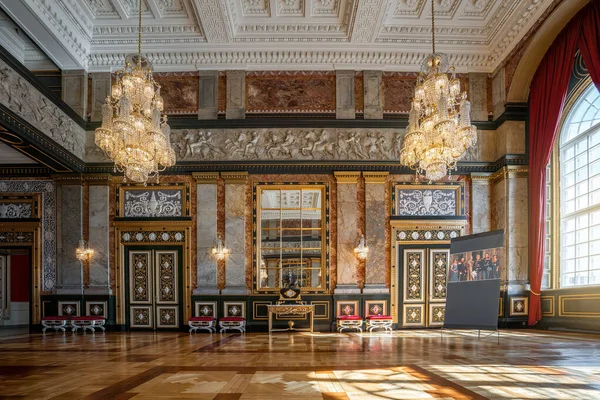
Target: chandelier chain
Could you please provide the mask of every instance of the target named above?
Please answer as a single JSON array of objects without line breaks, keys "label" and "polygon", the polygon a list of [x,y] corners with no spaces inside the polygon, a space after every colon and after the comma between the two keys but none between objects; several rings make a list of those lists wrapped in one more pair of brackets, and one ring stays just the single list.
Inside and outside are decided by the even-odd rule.
[{"label": "chandelier chain", "polygon": [[138,55],[141,55],[141,48],[142,28],[142,1],[144,0],[139,0],[139,16],[138,39]]},{"label": "chandelier chain", "polygon": [[435,47],[435,23],[434,10],[434,6],[435,0],[431,0],[431,11],[432,17],[431,15],[432,29],[432,48],[434,55],[436,50]]}]

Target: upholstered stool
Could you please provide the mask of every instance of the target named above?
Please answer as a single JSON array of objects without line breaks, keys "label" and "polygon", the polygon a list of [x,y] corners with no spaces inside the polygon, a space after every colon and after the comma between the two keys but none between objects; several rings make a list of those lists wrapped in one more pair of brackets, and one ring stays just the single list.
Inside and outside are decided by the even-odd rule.
[{"label": "upholstered stool", "polygon": [[41,323],[43,327],[42,332],[45,332],[48,328],[52,328],[56,331],[60,330],[65,333],[69,317],[65,316],[47,316],[41,319]]},{"label": "upholstered stool", "polygon": [[105,331],[104,325],[105,323],[105,318],[98,316],[79,316],[75,317],[71,317],[72,332],[76,332],[79,329],[83,329],[84,332],[88,329],[95,333],[95,328],[99,328]]},{"label": "upholstered stool", "polygon": [[216,319],[212,317],[208,316],[202,316],[198,317],[193,317],[188,320],[188,324],[190,328],[189,332],[196,332],[199,330],[206,330],[211,333],[216,332]]},{"label": "upholstered stool", "polygon": [[236,317],[231,316],[227,317],[219,319],[220,332],[228,331],[226,330],[230,329],[234,329],[240,332],[245,332],[245,318],[241,317]]},{"label": "upholstered stool", "polygon": [[391,316],[381,315],[376,315],[372,316],[368,316],[366,319],[366,328],[370,333],[375,329],[380,329],[382,328],[390,332],[392,331],[392,326],[393,322]]},{"label": "upholstered stool", "polygon": [[345,329],[355,329],[362,332],[362,327],[363,321],[362,317],[354,315],[342,315],[337,317],[337,328],[338,332],[342,332]]}]

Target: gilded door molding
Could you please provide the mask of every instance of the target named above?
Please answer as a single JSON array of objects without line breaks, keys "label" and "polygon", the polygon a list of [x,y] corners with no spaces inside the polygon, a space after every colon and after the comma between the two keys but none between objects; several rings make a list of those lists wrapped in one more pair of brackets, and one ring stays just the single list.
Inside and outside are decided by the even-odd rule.
[{"label": "gilded door molding", "polygon": [[[135,246],[151,246],[155,252],[162,252],[161,246],[167,246],[170,248],[163,251],[172,251],[172,247],[180,247],[181,253],[182,277],[181,275],[182,287],[181,302],[177,307],[182,307],[183,311],[182,315],[183,321],[187,321],[192,315],[191,303],[192,277],[191,269],[192,249],[191,242],[192,234],[191,230],[192,226],[192,221],[117,221],[115,225],[115,248],[116,260],[115,271],[116,323],[122,325],[126,324],[126,313],[129,305],[125,303],[127,284],[125,277],[125,268],[127,264],[125,258],[125,248],[135,251]],[[154,275],[151,279],[157,279]]]},{"label": "gilded door molding", "polygon": [[[400,250],[402,246],[411,245],[424,245],[422,249],[424,252],[428,245],[437,245],[441,244],[449,246],[451,238],[465,235],[467,220],[441,220],[390,220],[390,228],[392,237],[391,256],[391,303],[390,308],[394,323],[402,322],[402,317],[405,313],[404,307],[399,306],[404,303],[400,297],[399,276],[400,270],[402,266],[398,264],[400,259]],[[424,314],[431,314],[424,305],[422,311],[420,307],[416,308],[417,303],[413,301],[413,306],[410,310],[412,323],[414,323],[416,316],[421,313],[424,322],[426,320]],[[446,249],[430,249],[433,251],[449,251]],[[437,301],[441,303],[446,300],[444,295],[444,300],[440,299]],[[436,300],[428,298],[433,304]],[[416,249],[404,249],[409,251],[413,251]],[[431,293],[430,286],[426,289]],[[426,252],[427,256],[432,255]],[[438,312],[442,310],[436,309]]]}]

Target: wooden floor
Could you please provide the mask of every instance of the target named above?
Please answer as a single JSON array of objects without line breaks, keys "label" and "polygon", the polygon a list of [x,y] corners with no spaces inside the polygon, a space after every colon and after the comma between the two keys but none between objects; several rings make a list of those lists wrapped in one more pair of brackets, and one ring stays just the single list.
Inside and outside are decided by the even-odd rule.
[{"label": "wooden floor", "polygon": [[0,334],[0,399],[187,399],[332,399],[586,399],[600,399],[600,336],[529,331],[502,331],[499,346],[495,336],[478,340],[477,335],[464,332],[440,336],[439,331],[397,331],[392,333],[354,334],[299,334],[278,333],[273,335],[254,333],[240,335],[230,334],[140,333],[30,334],[17,331],[13,334]]}]

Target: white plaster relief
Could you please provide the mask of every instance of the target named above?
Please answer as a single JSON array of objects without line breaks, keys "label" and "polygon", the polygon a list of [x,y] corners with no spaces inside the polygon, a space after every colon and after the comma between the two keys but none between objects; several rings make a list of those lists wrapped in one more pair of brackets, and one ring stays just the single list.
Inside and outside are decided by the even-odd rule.
[{"label": "white plaster relief", "polygon": [[61,145],[76,156],[83,159],[84,149],[85,131],[51,101],[39,92],[36,88],[10,67],[4,61],[0,60],[0,102],[37,128],[43,133]]}]

